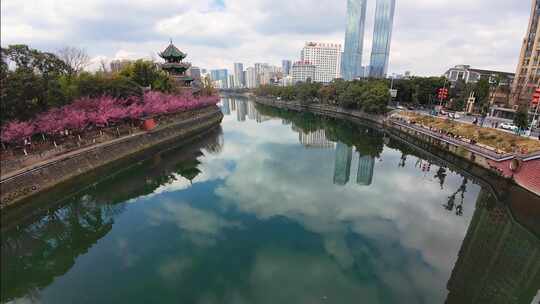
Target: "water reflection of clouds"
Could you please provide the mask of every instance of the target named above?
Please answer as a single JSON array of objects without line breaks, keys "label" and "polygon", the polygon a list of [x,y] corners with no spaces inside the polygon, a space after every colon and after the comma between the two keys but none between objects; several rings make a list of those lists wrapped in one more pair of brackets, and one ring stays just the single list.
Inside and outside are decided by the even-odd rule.
[{"label": "water reflection of clouds", "polygon": [[344,272],[330,257],[321,255],[307,255],[295,252],[276,250],[266,250],[257,252],[247,286],[241,289],[226,290],[224,295],[218,295],[208,291],[198,303],[214,304],[221,303],[257,303],[261,304],[288,303],[356,303],[360,299],[365,303],[379,303],[376,287],[370,282],[360,287],[354,277]]},{"label": "water reflection of clouds", "polygon": [[[340,270],[350,270],[357,261],[359,252],[363,252],[364,263],[371,264],[381,284],[391,286],[394,296],[414,302],[423,301],[441,301],[446,293],[445,285],[455,261],[460,245],[471,217],[479,187],[472,185],[467,193],[468,212],[462,217],[457,217],[445,212],[442,206],[450,190],[441,191],[439,183],[424,173],[410,168],[396,168],[401,156],[398,151],[386,148],[381,156],[382,162],[373,162],[374,172],[385,177],[372,180],[370,185],[362,187],[355,183],[346,183],[342,186],[332,184],[332,177],[335,173],[335,152],[331,149],[304,149],[298,142],[298,136],[279,120],[270,120],[258,125],[256,121],[239,119],[233,114],[226,117],[225,137],[235,140],[225,141],[222,153],[201,158],[201,174],[193,182],[200,183],[218,179],[224,181],[216,190],[224,205],[264,220],[278,216],[283,216],[298,222],[307,230],[321,235],[326,253],[338,263],[330,268],[329,261],[318,261],[312,265],[325,265],[329,268],[322,271],[335,277],[343,275]],[[200,245],[213,245],[222,230],[228,228],[239,228],[240,224],[223,219],[218,214],[194,208],[187,204],[164,203],[160,211],[149,215],[154,224],[171,222],[187,234],[192,241]],[[264,269],[275,267],[279,275],[295,277],[294,268],[282,265],[309,263],[309,258],[296,259],[292,252],[276,257],[260,252],[264,267],[258,264],[253,268],[253,285],[264,281]],[[351,233],[364,239],[370,245],[360,249],[352,246],[349,239]],[[189,186],[183,180],[163,187],[157,192],[175,191]],[[449,172],[446,183],[455,189],[460,182],[460,177]],[[376,301],[375,286],[358,286],[354,287],[367,289]],[[304,275],[296,283],[307,281]]]},{"label": "water reflection of clouds", "polygon": [[165,259],[159,266],[157,272],[164,280],[168,281],[172,281],[178,283],[179,278],[181,278],[183,274],[191,268],[194,262],[189,258],[180,256],[178,257],[173,257]]},{"label": "water reflection of clouds", "polygon": [[[325,250],[344,268],[352,267],[354,255],[346,241],[347,233],[352,232],[372,240],[378,247],[378,256],[370,256],[379,268],[380,279],[391,285],[392,289],[410,298],[415,296],[411,292],[422,290],[415,295],[429,294],[435,299],[442,299],[445,294],[445,284],[448,279],[471,217],[479,187],[470,185],[466,196],[467,212],[464,217],[457,217],[445,212],[442,206],[449,194],[449,190],[441,191],[438,181],[427,175],[423,172],[397,167],[400,157],[399,151],[386,148],[382,156],[382,162],[374,164],[374,171],[384,177],[374,181],[370,187],[360,187],[354,183],[349,183],[342,187],[332,185],[333,161],[335,156],[333,151],[303,151],[300,156],[297,136],[283,138],[279,135],[294,132],[281,132],[274,128],[282,128],[283,124],[267,123],[258,126],[256,131],[251,129],[248,122],[227,124],[227,131],[239,132],[249,139],[242,150],[246,152],[231,156],[238,161],[237,168],[216,191],[227,204],[263,219],[279,216],[284,216],[300,223],[308,230],[319,234],[323,237]],[[462,178],[449,172],[446,183],[456,188]],[[395,265],[394,253],[397,249],[405,258],[401,265]],[[236,142],[225,142],[226,146],[236,145]],[[272,139],[270,145],[267,136]]]},{"label": "water reflection of clouds", "polygon": [[123,268],[130,268],[135,266],[141,258],[135,252],[134,248],[130,247],[127,239],[123,238],[119,238],[115,244],[117,248],[116,248],[115,252],[118,256],[120,258],[120,262]]},{"label": "water reflection of clouds", "polygon": [[157,226],[169,223],[176,225],[183,233],[182,236],[186,237],[194,243],[200,246],[212,246],[220,236],[222,230],[228,228],[243,228],[240,223],[227,220],[210,211],[195,208],[184,202],[164,202],[157,208],[149,211],[148,218],[150,226]]}]

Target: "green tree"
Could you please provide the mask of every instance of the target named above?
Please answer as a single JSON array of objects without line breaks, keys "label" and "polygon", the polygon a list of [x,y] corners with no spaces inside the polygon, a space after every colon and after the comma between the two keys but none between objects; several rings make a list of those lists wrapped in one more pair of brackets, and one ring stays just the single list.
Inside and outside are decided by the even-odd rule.
[{"label": "green tree", "polygon": [[[0,109],[2,113],[1,118],[2,123],[8,120],[16,119],[23,120],[31,118],[39,112],[44,111],[53,106],[65,104],[66,97],[62,90],[59,78],[70,73],[70,67],[53,54],[32,49],[25,45],[11,45],[6,48],[1,48],[1,55],[2,59],[1,68]],[[9,66],[14,67],[9,70]]]},{"label": "green tree", "polygon": [[167,74],[158,67],[155,62],[147,60],[140,59],[125,66],[119,73],[119,75],[128,78],[143,87],[149,87],[154,90],[158,90],[166,92],[170,92],[174,86],[171,81]]},{"label": "green tree", "polygon": [[293,86],[288,86],[280,88],[279,93],[279,97],[280,97],[284,100],[293,100],[297,97],[296,96],[295,90]]},{"label": "green tree", "polygon": [[334,104],[336,102],[337,96],[336,92],[336,88],[334,85],[330,84],[331,85],[326,85],[321,87],[319,90],[318,94],[322,103],[330,104]]},{"label": "green tree", "polygon": [[349,83],[344,92],[341,93],[338,99],[338,103],[341,107],[348,108],[361,108],[362,96],[364,92],[364,84],[359,81],[354,81]]},{"label": "green tree", "polygon": [[528,110],[527,106],[523,105],[519,107],[514,119],[514,124],[523,131],[529,127]]},{"label": "green tree", "polygon": [[481,78],[475,85],[474,89],[477,103],[479,107],[480,111],[482,115],[486,115],[488,113],[489,109],[489,102],[490,90],[491,86],[488,79],[486,78]]},{"label": "green tree", "polygon": [[305,82],[307,83],[302,83],[298,84],[296,88],[297,90],[296,96],[301,103],[305,103],[306,104],[314,102],[315,98],[318,98],[318,93],[320,88],[320,84],[316,83]]},{"label": "green tree", "polygon": [[369,82],[364,88],[363,92],[361,95],[361,105],[363,110],[370,113],[384,113],[388,104],[390,97],[389,89],[386,83],[382,82]]}]

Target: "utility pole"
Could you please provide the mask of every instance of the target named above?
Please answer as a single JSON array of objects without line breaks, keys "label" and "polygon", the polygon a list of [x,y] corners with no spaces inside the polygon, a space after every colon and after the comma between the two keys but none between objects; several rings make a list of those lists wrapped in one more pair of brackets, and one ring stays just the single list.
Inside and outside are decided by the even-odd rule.
[{"label": "utility pole", "polygon": [[[394,90],[393,88],[394,80],[394,76],[392,73],[391,78],[391,86],[389,91],[390,95],[390,104],[392,104],[393,98],[396,98],[397,96],[397,90]],[[399,105],[399,101],[397,105],[398,107]]]}]

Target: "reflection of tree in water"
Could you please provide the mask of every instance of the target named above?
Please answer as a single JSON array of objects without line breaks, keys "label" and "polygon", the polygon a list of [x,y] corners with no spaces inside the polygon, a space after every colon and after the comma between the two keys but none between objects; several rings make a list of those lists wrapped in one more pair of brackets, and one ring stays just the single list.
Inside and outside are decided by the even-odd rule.
[{"label": "reflection of tree in water", "polygon": [[347,121],[331,120],[326,126],[325,130],[328,138],[333,141],[340,141],[350,146],[354,146],[359,153],[364,156],[380,157],[384,147],[384,143],[382,134],[374,129],[356,124]]},{"label": "reflection of tree in water", "polygon": [[185,178],[191,182],[202,172],[198,169],[198,165],[200,165],[200,163],[197,159],[193,159],[193,160],[183,162],[178,164],[178,165],[175,172]]},{"label": "reflection of tree in water", "polygon": [[123,211],[124,205],[113,205],[99,204],[86,195],[78,198],[76,202],[61,208],[50,210],[41,218],[37,221],[23,225],[2,234],[1,253],[2,266],[1,270],[2,284],[1,300],[6,301],[29,294],[33,298],[37,297],[38,290],[52,283],[54,278],[67,272],[74,265],[76,257],[83,254],[110,231],[114,222],[113,217]]},{"label": "reflection of tree in water", "polygon": [[401,156],[398,165],[399,168],[404,168],[406,165],[407,160],[409,155],[417,156],[418,158],[418,153],[411,146],[404,144],[401,142],[391,137],[389,137],[386,141],[386,146],[387,146],[392,149],[395,149],[401,152]]},{"label": "reflection of tree in water", "polygon": [[[207,135],[204,139],[180,148],[162,152],[127,168],[106,174],[107,178],[69,198],[66,202],[52,207],[24,222],[2,232],[1,237],[1,292],[0,301],[4,302],[23,296],[28,296],[35,299],[39,298],[39,290],[51,284],[55,277],[65,274],[74,264],[76,258],[85,253],[111,230],[115,218],[125,210],[125,201],[154,192],[161,185],[172,182],[178,175],[192,181],[201,172],[198,168],[202,154],[201,149],[205,149],[211,153],[221,150],[220,132]],[[96,181],[86,180],[89,185]],[[51,198],[51,202],[59,199]]]},{"label": "reflection of tree in water", "polygon": [[366,156],[379,157],[383,150],[384,144],[383,134],[375,129],[369,127],[356,124],[348,121],[318,116],[307,112],[299,112],[271,107],[262,105],[255,105],[260,114],[268,116],[281,118],[293,124],[293,129],[299,129],[306,133],[314,132],[320,130],[324,130],[327,139],[334,142],[341,142],[349,146],[354,146],[361,155]]},{"label": "reflection of tree in water", "polygon": [[[455,209],[456,211],[456,215],[458,216],[462,216],[463,212],[464,196],[467,190],[468,179],[464,178],[460,187],[452,195],[448,197],[448,203],[442,206],[447,210],[451,212]],[[456,205],[456,197],[459,193],[460,195],[460,200],[459,204]]]},{"label": "reflection of tree in water", "polygon": [[105,197],[100,198],[112,202],[122,202],[137,197],[147,195],[152,193],[159,187],[173,183],[178,180],[180,176],[190,181],[196,178],[201,172],[198,166],[202,163],[198,160],[204,156],[203,150],[213,153],[216,151],[221,151],[222,141],[223,141],[221,131],[210,134],[203,139],[189,145],[179,147],[160,153],[158,162],[155,155],[150,159],[146,160],[115,175],[113,182],[103,184],[104,189],[96,195]]},{"label": "reflection of tree in water", "polygon": [[398,165],[398,167],[403,168],[405,167],[407,159],[407,154],[402,152],[400,159],[400,161]]},{"label": "reflection of tree in water", "polygon": [[436,177],[439,181],[441,189],[442,191],[444,188],[445,180],[447,176],[447,169],[444,167],[440,167],[435,176],[434,177],[435,179]]}]

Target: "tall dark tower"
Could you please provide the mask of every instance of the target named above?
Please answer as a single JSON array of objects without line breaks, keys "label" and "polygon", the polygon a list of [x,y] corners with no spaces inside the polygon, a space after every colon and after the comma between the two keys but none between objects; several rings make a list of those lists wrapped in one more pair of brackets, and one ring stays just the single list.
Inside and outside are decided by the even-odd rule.
[{"label": "tall dark tower", "polygon": [[193,80],[190,76],[186,75],[186,71],[191,67],[191,63],[183,62],[187,55],[174,46],[171,39],[169,46],[162,52],[158,55],[166,61],[161,67],[165,71],[175,80],[176,84],[182,87],[190,87]]}]

